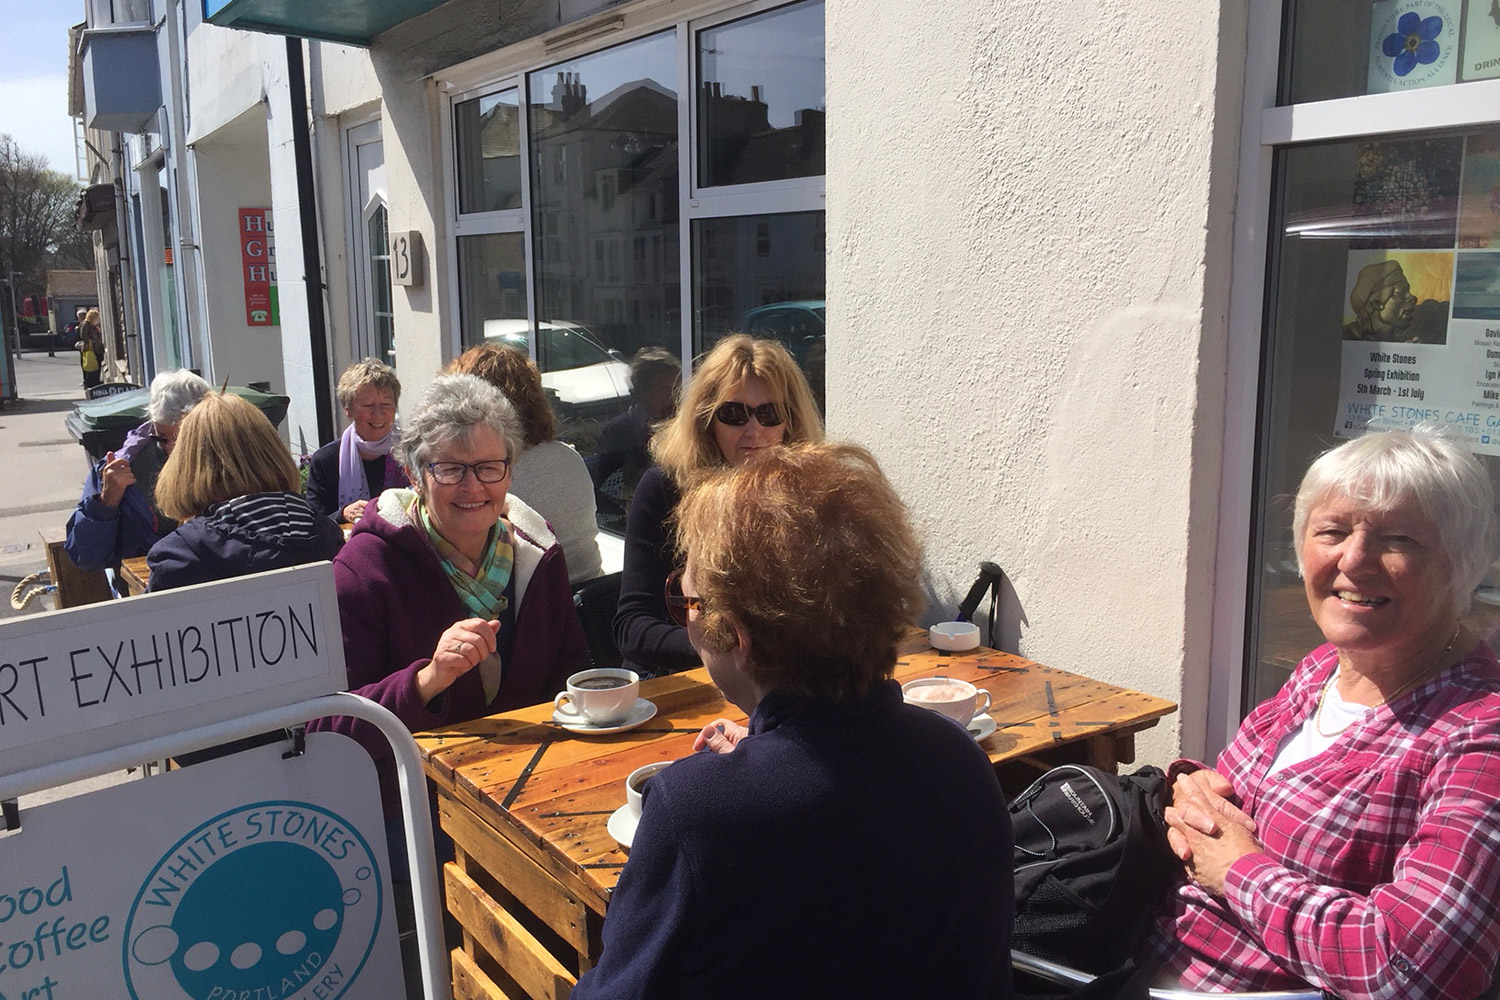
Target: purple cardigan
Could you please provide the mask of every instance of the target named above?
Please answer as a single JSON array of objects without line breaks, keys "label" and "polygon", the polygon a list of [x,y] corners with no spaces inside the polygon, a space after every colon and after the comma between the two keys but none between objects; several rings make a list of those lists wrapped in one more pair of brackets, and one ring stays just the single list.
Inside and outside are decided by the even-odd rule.
[{"label": "purple cardigan", "polygon": [[[386,490],[360,520],[334,563],[349,689],[390,709],[414,733],[550,700],[569,674],[588,667],[588,652],[574,606],[563,554],[543,519],[516,497],[509,498],[509,514],[514,530],[515,568],[512,580],[514,628],[496,700],[486,705],[478,670],[462,675],[443,695],[424,705],[417,693],[414,676],[428,661],[441,633],[454,622],[473,616],[449,583],[424,532],[406,519],[404,505],[411,495],[409,490]],[[396,780],[390,747],[374,727],[345,716],[316,720],[309,728],[339,731],[360,741],[376,761],[388,814],[396,811]]]}]

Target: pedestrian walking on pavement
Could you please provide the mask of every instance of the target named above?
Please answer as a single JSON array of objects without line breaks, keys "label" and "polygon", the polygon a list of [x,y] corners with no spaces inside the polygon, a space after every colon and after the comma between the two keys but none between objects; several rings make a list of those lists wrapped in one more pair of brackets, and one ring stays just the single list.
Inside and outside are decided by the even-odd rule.
[{"label": "pedestrian walking on pavement", "polygon": [[101,369],[104,350],[104,343],[100,326],[100,311],[96,308],[90,308],[79,326],[79,341],[80,361],[83,377],[83,385],[86,389],[98,385],[101,380]]}]

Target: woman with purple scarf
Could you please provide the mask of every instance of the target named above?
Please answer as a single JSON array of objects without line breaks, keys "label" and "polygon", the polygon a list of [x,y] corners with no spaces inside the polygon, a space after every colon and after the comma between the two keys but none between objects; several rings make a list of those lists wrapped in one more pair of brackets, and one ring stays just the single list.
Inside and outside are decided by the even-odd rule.
[{"label": "woman with purple scarf", "polygon": [[341,523],[358,522],[368,502],[386,489],[410,485],[402,466],[392,458],[392,450],[400,438],[395,419],[401,388],[394,369],[373,358],[366,358],[350,366],[341,376],[337,388],[339,401],[351,423],[339,438],[321,447],[309,460],[306,498],[313,508]]}]

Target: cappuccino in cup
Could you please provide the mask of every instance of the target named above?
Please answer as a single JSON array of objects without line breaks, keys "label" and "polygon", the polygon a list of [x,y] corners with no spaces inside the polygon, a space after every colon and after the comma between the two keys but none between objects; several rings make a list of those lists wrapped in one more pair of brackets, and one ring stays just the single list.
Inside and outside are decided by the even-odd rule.
[{"label": "cappuccino in cup", "polygon": [[987,711],[991,704],[990,693],[965,681],[940,676],[910,681],[902,686],[903,696],[906,703],[937,712],[967,727],[974,717]]},{"label": "cappuccino in cup", "polygon": [[576,719],[578,723],[604,727],[618,725],[628,717],[638,698],[639,678],[635,672],[621,668],[603,668],[582,671],[567,678],[565,691],[559,693],[555,699],[556,716],[570,720]]}]

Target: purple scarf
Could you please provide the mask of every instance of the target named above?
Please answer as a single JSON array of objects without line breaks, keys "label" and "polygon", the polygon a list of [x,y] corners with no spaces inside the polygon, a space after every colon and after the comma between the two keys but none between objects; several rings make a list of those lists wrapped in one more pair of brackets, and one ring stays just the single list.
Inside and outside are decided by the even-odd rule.
[{"label": "purple scarf", "polygon": [[[363,454],[372,457],[382,456],[386,458],[387,473],[385,477],[388,485],[397,485],[390,473],[395,463],[390,457],[391,449],[399,440],[399,433],[395,425],[385,437],[373,442],[368,442],[358,436],[352,422],[342,434],[339,452],[339,473],[338,502],[340,511],[356,500],[371,499],[363,464]],[[401,475],[399,485],[406,485],[405,477]]]}]

